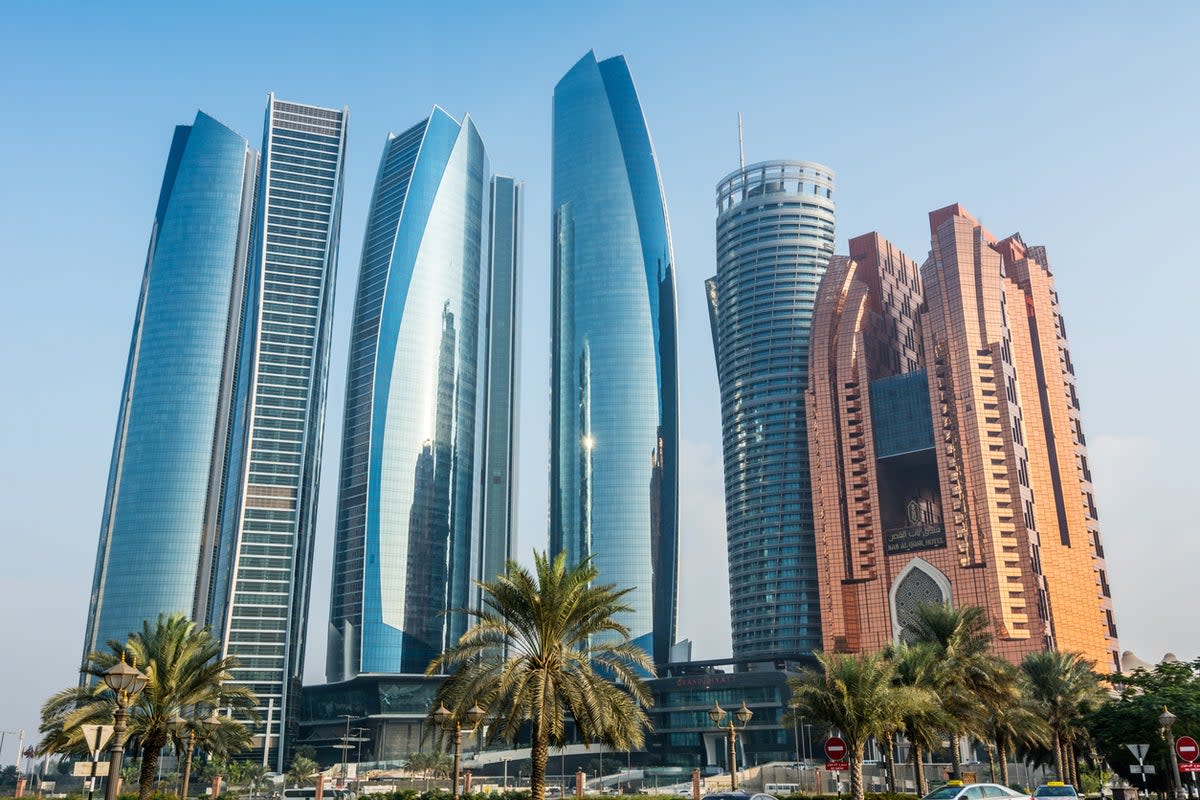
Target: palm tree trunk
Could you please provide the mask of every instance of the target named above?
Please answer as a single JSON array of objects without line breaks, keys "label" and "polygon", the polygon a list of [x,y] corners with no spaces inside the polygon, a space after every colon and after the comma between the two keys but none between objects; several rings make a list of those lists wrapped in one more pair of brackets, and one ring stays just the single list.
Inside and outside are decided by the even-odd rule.
[{"label": "palm tree trunk", "polygon": [[914,778],[918,797],[923,797],[928,791],[924,770],[923,758],[924,758],[923,748],[915,743],[911,745],[911,756],[914,772]]},{"label": "palm tree trunk", "polygon": [[950,737],[951,755],[951,762],[954,779],[962,779],[962,768],[960,746],[960,738],[956,733]]},{"label": "palm tree trunk", "polygon": [[161,749],[161,745],[156,746],[150,742],[145,742],[142,747],[142,757],[139,781],[139,800],[149,800],[154,791],[154,783]]},{"label": "palm tree trunk", "polygon": [[894,732],[884,738],[884,753],[887,766],[887,787],[889,792],[896,793],[896,766],[894,744]]},{"label": "palm tree trunk", "polygon": [[863,784],[863,763],[865,742],[855,742],[852,749],[850,766],[850,800],[864,800],[865,792]]},{"label": "palm tree trunk", "polygon": [[1007,741],[1005,736],[1001,734],[997,736],[997,756],[1000,764],[1001,782],[1004,786],[1009,786],[1009,776],[1007,750]]},{"label": "palm tree trunk", "polygon": [[986,747],[989,764],[989,781],[995,784],[997,771],[995,755],[992,746]]},{"label": "palm tree trunk", "polygon": [[1063,743],[1058,730],[1055,730],[1053,743],[1056,768],[1056,777],[1061,781],[1068,780],[1064,776],[1064,762]]},{"label": "palm tree trunk", "polygon": [[1078,788],[1080,786],[1078,770],[1078,759],[1077,761],[1073,740],[1067,739],[1066,746],[1067,764],[1071,777],[1069,781],[1072,785]]},{"label": "palm tree trunk", "polygon": [[532,725],[531,767],[530,780],[530,800],[545,800],[545,777],[548,759],[548,731],[544,730],[539,720],[535,718]]}]

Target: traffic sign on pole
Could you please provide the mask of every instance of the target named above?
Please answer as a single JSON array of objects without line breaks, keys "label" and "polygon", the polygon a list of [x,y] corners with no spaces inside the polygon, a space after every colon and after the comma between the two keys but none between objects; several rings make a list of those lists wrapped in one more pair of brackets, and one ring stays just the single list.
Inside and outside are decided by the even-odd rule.
[{"label": "traffic sign on pole", "polygon": [[1142,763],[1149,749],[1149,744],[1127,744],[1125,745],[1138,761]]},{"label": "traffic sign on pole", "polygon": [[824,751],[829,762],[841,762],[847,754],[847,747],[845,741],[841,738],[837,736],[831,736],[826,741],[824,745]]},{"label": "traffic sign on pole", "polygon": [[1196,761],[1200,754],[1200,750],[1195,739],[1189,736],[1181,736],[1176,739],[1175,749],[1179,759],[1189,763]]},{"label": "traffic sign on pole", "polygon": [[89,724],[80,726],[83,737],[90,751],[94,756],[102,750],[112,736],[114,727],[110,725]]},{"label": "traffic sign on pole", "polygon": [[849,766],[847,761],[828,761],[825,765],[825,770],[833,772],[840,772],[849,771]]}]

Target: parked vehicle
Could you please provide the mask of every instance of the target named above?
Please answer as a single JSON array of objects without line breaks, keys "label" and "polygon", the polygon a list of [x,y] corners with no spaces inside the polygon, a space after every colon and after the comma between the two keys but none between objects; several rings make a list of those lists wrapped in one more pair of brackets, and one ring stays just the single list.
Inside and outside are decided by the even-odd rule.
[{"label": "parked vehicle", "polygon": [[1033,794],[1033,798],[1067,798],[1071,800],[1081,797],[1074,786],[1060,781],[1051,781],[1036,788]]},{"label": "parked vehicle", "polygon": [[953,780],[927,794],[922,800],[1032,800],[1030,795],[1021,793],[1002,785],[990,783],[975,783],[965,784],[961,781]]}]

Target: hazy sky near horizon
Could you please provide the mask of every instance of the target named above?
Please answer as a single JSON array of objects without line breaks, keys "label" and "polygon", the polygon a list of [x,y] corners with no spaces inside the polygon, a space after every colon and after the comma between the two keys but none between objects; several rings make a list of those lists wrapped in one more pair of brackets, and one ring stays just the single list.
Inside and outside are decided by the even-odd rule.
[{"label": "hazy sky near horizon", "polygon": [[[1056,274],[1077,372],[1122,647],[1153,661],[1170,649],[1185,658],[1200,655],[1191,587],[1200,568],[1193,460],[1200,447],[1195,400],[1200,384],[1184,344],[1194,339],[1200,281],[1190,240],[1197,227],[1200,4],[1185,2],[952,2],[428,3],[203,3],[9,3],[0,30],[0,228],[3,455],[0,459],[0,730],[35,732],[41,701],[76,680],[117,407],[152,217],[173,128],[205,109],[259,146],[266,91],[291,100],[351,108],[333,353],[306,677],[322,681],[348,334],[366,212],[384,139],[426,116],[433,103],[477,121],[495,170],[525,180],[519,552],[524,560],[546,543],[550,260],[549,170],[551,93],[557,80],[585,51],[628,57],[660,161],[674,241],[679,290],[682,469],[679,636],[693,639],[697,658],[730,654],[718,394],[702,284],[714,271],[714,186],[737,162],[736,114],[744,113],[747,161],[792,158],[820,161],[836,171],[837,252],[850,236],[876,229],[920,262],[928,252],[927,211],[959,201],[999,237],[1019,231],[1028,243],[1046,244]],[[8,736],[0,765],[15,759],[15,736]]]}]

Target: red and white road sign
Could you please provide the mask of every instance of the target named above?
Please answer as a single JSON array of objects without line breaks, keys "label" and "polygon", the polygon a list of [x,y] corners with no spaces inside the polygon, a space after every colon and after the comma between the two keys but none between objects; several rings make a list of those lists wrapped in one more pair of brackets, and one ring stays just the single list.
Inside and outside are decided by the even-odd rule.
[{"label": "red and white road sign", "polygon": [[1200,747],[1195,739],[1189,736],[1181,736],[1176,739],[1175,748],[1179,759],[1189,763],[1196,761],[1200,754]]},{"label": "red and white road sign", "polygon": [[1200,763],[1184,763],[1179,765],[1180,767],[1180,771],[1186,773],[1200,773]]},{"label": "red and white road sign", "polygon": [[835,736],[831,736],[826,741],[824,745],[824,751],[829,762],[841,762],[847,756],[847,747],[845,742],[842,738]]},{"label": "red and white road sign", "polygon": [[848,762],[844,761],[828,761],[825,765],[825,770],[833,772],[849,772],[849,767]]}]

